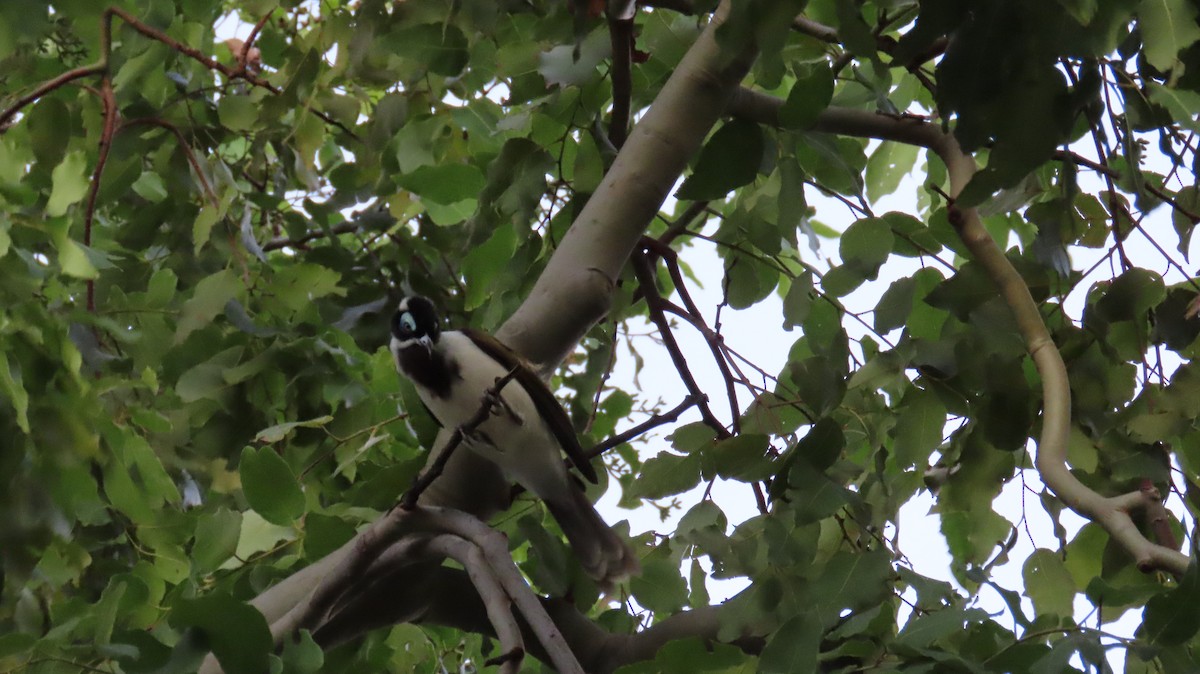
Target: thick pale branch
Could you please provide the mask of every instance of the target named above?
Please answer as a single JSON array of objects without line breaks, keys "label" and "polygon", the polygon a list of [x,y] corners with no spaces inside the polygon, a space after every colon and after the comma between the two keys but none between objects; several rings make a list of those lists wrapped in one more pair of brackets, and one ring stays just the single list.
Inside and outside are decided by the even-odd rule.
[{"label": "thick pale branch", "polygon": [[458,511],[436,508],[424,508],[409,513],[424,522],[427,529],[448,532],[464,538],[479,548],[488,559],[489,565],[505,592],[512,600],[546,652],[550,662],[560,674],[583,674],[582,668],[556,625],[519,572],[508,551],[506,537],[477,519]]},{"label": "thick pale branch", "polygon": [[[480,548],[460,537],[448,535],[439,535],[430,540],[427,545],[430,551],[439,553],[460,563],[466,570],[472,584],[482,600],[491,625],[494,629],[502,649],[500,673],[505,674],[517,674],[524,656],[524,647],[520,629],[512,612],[512,602],[501,586],[491,565]],[[512,563],[505,554],[505,562]]]},{"label": "thick pale branch", "polygon": [[571,226],[526,300],[498,332],[497,337],[546,371],[554,369],[598,319],[607,312],[616,281],[637,243],[713,125],[725,113],[728,100],[753,61],[754,51],[748,47],[745,53],[732,55],[716,43],[715,31],[729,11],[726,1],[682,60],[642,119],[637,123],[603,180]]}]

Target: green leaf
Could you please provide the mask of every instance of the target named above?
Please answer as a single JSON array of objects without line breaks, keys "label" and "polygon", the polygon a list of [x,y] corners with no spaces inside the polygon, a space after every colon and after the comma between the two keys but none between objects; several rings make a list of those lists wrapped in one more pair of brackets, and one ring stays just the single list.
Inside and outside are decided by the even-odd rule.
[{"label": "green leaf", "polygon": [[221,215],[220,210],[210,204],[206,204],[201,209],[193,222],[192,230],[193,250],[193,254],[199,254],[200,250],[210,239],[212,230],[215,225],[220,219]]},{"label": "green leaf", "polygon": [[863,186],[862,171],[866,164],[866,158],[861,140],[812,132],[798,132],[796,136],[794,148],[796,158],[802,168],[824,188],[840,194],[857,196],[861,194]]},{"label": "green leaf", "polygon": [[258,105],[250,96],[243,94],[230,94],[221,98],[217,105],[218,116],[222,125],[228,129],[236,132],[247,131],[254,127],[258,119]]},{"label": "green leaf", "polygon": [[82,151],[75,151],[66,155],[58,166],[53,170],[52,177],[53,186],[45,210],[47,216],[56,217],[65,214],[69,206],[79,201],[87,193],[89,181],[86,174],[87,162],[87,155]]},{"label": "green leaf", "polygon": [[891,594],[892,579],[895,575],[889,555],[882,551],[843,551],[836,553],[829,559],[819,577],[814,580],[812,593],[809,599],[817,616],[823,618],[827,624],[837,619],[844,610],[860,611],[872,606],[877,606]]},{"label": "green leaf", "polygon": [[1039,547],[1026,559],[1022,571],[1022,576],[1025,583],[1025,595],[1030,597],[1039,616],[1050,615],[1066,619],[1074,614],[1073,602],[1076,592],[1076,587],[1059,553]]},{"label": "green leaf", "polygon": [[235,554],[241,534],[242,522],[242,513],[220,507],[214,512],[202,517],[196,527],[195,540],[192,551],[193,568],[200,573],[208,573],[216,570]]},{"label": "green leaf", "polygon": [[726,286],[729,305],[736,309],[745,309],[761,301],[771,294],[779,283],[780,273],[773,267],[754,261],[748,257],[739,256],[731,259],[726,266]]},{"label": "green leaf", "polygon": [[279,525],[287,525],[304,513],[305,507],[304,495],[294,473],[285,461],[270,447],[255,448],[247,446],[242,452],[239,467],[243,491],[249,505],[269,522]]},{"label": "green leaf", "polygon": [[467,38],[459,27],[453,23],[440,21],[436,23],[427,23],[416,25],[407,25],[389,35],[387,42],[392,45],[397,54],[414,60],[428,68],[429,72],[446,77],[454,77],[460,74],[469,62]]},{"label": "green leaf", "polygon": [[1200,601],[1200,568],[1194,559],[1190,562],[1187,570],[1176,587],[1154,596],[1147,602],[1143,615],[1143,629],[1151,642],[1163,646],[1171,646],[1185,643],[1200,631],[1200,613],[1195,609]]},{"label": "green leaf", "polygon": [[1072,17],[1082,25],[1086,26],[1091,22],[1097,11],[1098,0],[1057,0],[1058,4],[1062,6]]},{"label": "green leaf", "polygon": [[849,226],[840,238],[839,251],[844,263],[863,274],[867,279],[874,279],[879,269],[893,250],[894,236],[888,223],[881,218],[865,218],[857,221]]},{"label": "green leaf", "polygon": [[1143,41],[1144,54],[1151,65],[1163,72],[1168,72],[1175,67],[1178,53],[1200,39],[1200,29],[1196,22],[1196,7],[1186,0],[1143,0],[1138,7],[1138,15]]},{"label": "green leaf", "polygon": [[824,60],[820,62],[803,66],[779,114],[781,126],[792,129],[803,129],[812,126],[820,113],[828,107],[834,91],[834,78],[830,66]]},{"label": "green leaf", "polygon": [[313,300],[330,295],[342,296],[346,293],[340,286],[341,276],[338,272],[323,265],[308,263],[292,264],[280,270],[271,281],[270,288],[271,297],[286,312],[299,312],[312,305]]},{"label": "green leaf", "polygon": [[9,658],[28,651],[38,642],[38,638],[32,634],[18,632],[0,636],[0,658]]},{"label": "green leaf", "polygon": [[218,353],[208,360],[197,365],[182,373],[176,383],[175,390],[183,402],[189,403],[205,399],[218,400],[221,394],[229,385],[224,376],[225,372],[239,361],[245,348],[237,346]]},{"label": "green leaf", "polygon": [[146,171],[133,183],[132,188],[138,195],[152,202],[161,202],[169,196],[164,182],[161,176],[157,173]]},{"label": "green leaf", "polygon": [[874,312],[874,326],[876,331],[883,334],[904,326],[912,312],[917,282],[916,277],[904,277],[892,283],[880,298]]},{"label": "green leaf", "polygon": [[266,620],[258,610],[221,592],[214,593],[194,599],[177,599],[169,618],[171,625],[177,629],[194,628],[203,633],[223,670],[231,674],[262,674],[269,669],[269,655],[272,649],[272,637]]},{"label": "green leaf", "polygon": [[630,580],[630,589],[635,599],[643,606],[652,611],[662,614],[670,614],[678,611],[686,605],[687,597],[687,586],[680,572],[678,561],[668,556],[666,546],[661,546],[648,556],[642,559],[642,572]]},{"label": "green leaf", "polygon": [[987,613],[980,609],[963,609],[948,608],[934,611],[912,618],[896,638],[896,644],[911,648],[920,648],[932,646],[935,642],[950,635],[963,632],[964,628],[987,619]]},{"label": "green leaf", "polygon": [[894,193],[902,181],[912,170],[916,161],[919,148],[915,145],[896,142],[885,142],[880,144],[868,159],[865,176],[866,193],[869,200],[874,203],[885,196]]},{"label": "green leaf", "polygon": [[550,534],[536,518],[528,516],[518,520],[518,530],[531,545],[526,561],[521,568],[537,586],[539,590],[552,596],[561,596],[570,591],[572,568],[571,555],[567,547],[559,537]]},{"label": "green leaf", "polygon": [[309,630],[304,629],[294,638],[290,638],[285,641],[282,658],[284,671],[300,674],[310,674],[320,671],[324,663],[324,653],[321,647],[315,643]]},{"label": "green leaf", "polygon": [[593,78],[600,63],[611,55],[611,42],[607,30],[593,30],[581,43],[561,45],[539,54],[537,70],[544,78],[548,87],[580,85],[584,84]]},{"label": "green leaf", "polygon": [[913,387],[908,390],[898,405],[899,414],[894,431],[895,441],[893,450],[900,466],[906,469],[914,467],[924,468],[929,455],[940,445],[946,422],[946,409],[937,394],[930,390]]},{"label": "green leaf", "polygon": [[714,133],[701,150],[693,172],[683,183],[675,196],[682,200],[712,200],[724,198],[729,191],[755,181],[763,161],[764,143],[763,133],[759,125],[748,121],[735,120],[727,123]]},{"label": "green leaf", "polygon": [[704,453],[716,474],[723,478],[750,481],[767,477],[770,473],[770,460],[765,453],[770,439],[766,435],[751,433],[742,434],[720,441]]},{"label": "green leaf", "polygon": [[18,362],[14,363],[13,359],[7,354],[0,358],[0,386],[6,395],[16,414],[16,420],[19,428],[27,434],[31,433],[28,418],[29,396],[23,385],[21,368]]},{"label": "green leaf", "polygon": [[333,421],[333,416],[326,415],[305,421],[289,422],[275,425],[259,431],[255,438],[255,442],[268,443],[275,443],[280,441],[298,427],[309,428],[318,428],[326,425]]},{"label": "green leaf", "polygon": [[656,499],[684,492],[698,484],[700,480],[701,459],[699,455],[680,456],[666,452],[662,452],[644,463],[641,472],[629,490],[631,498],[644,499]]},{"label": "green leaf", "polygon": [[783,301],[783,308],[784,328],[788,329],[803,324],[807,317],[812,304],[814,287],[812,274],[807,272],[796,276],[792,281]]},{"label": "green leaf", "polygon": [[467,290],[465,302],[465,309],[476,309],[495,293],[494,279],[509,267],[517,244],[515,231],[509,226],[500,226],[487,241],[471,250],[463,259],[462,268],[466,283]]},{"label": "green leaf", "polygon": [[1194,131],[1200,131],[1200,122],[1197,118],[1197,114],[1200,114],[1200,93],[1183,89],[1170,88],[1151,81],[1146,83],[1150,101],[1162,106],[1169,111],[1173,119],[1185,128]]},{"label": "green leaf", "polygon": [[89,259],[85,249],[82,245],[68,238],[64,238],[58,242],[58,262],[64,273],[77,278],[86,279],[94,279],[98,277],[98,271]]},{"label": "green leaf", "polygon": [[667,436],[675,449],[685,453],[692,453],[710,446],[715,440],[716,434],[714,430],[702,421],[682,425],[676,428],[674,432]]},{"label": "green leaf", "polygon": [[799,674],[817,671],[818,657],[823,625],[812,614],[806,612],[789,619],[769,639],[760,657],[758,671],[763,674]]},{"label": "green leaf", "polygon": [[174,344],[180,344],[194,331],[208,325],[224,308],[227,302],[235,297],[242,288],[241,282],[231,270],[225,269],[203,279],[197,284],[192,296],[182,307],[174,340]]},{"label": "green leaf", "polygon": [[797,457],[801,458],[818,471],[823,471],[831,467],[841,455],[842,451],[845,447],[845,435],[839,423],[827,417],[820,420],[810,428],[809,432],[798,442],[793,451]]},{"label": "green leaf", "polygon": [[447,205],[478,196],[486,184],[483,173],[476,167],[466,164],[445,164],[433,166],[428,165],[419,167],[414,171],[399,178],[397,184],[419,195],[424,199],[437,203]]}]

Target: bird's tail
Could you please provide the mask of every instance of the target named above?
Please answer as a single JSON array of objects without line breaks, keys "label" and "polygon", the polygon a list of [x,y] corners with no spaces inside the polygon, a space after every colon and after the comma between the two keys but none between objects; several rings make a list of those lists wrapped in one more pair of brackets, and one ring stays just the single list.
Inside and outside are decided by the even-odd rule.
[{"label": "bird's tail", "polygon": [[606,590],[616,582],[640,572],[640,564],[632,549],[604,522],[582,490],[577,488],[567,490],[560,498],[544,502],[564,533],[584,571]]}]

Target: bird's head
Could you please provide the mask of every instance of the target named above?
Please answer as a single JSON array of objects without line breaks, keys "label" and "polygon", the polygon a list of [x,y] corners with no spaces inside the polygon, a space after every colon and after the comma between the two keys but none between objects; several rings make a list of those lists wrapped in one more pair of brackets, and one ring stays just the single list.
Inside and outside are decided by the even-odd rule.
[{"label": "bird's head", "polygon": [[401,300],[391,322],[392,341],[391,348],[394,353],[414,345],[420,345],[430,351],[436,343],[440,334],[439,320],[435,306],[429,299],[422,296],[409,296]]}]

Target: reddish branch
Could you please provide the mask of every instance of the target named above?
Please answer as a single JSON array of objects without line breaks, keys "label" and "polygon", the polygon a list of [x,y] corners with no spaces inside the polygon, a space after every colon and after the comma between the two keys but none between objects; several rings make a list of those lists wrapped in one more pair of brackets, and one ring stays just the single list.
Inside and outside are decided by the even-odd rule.
[{"label": "reddish branch", "polygon": [[57,89],[72,81],[86,77],[104,73],[107,69],[107,63],[100,63],[72,69],[40,85],[27,95],[18,98],[16,102],[7,109],[0,113],[0,132],[6,128],[10,119],[19,111],[48,93]]},{"label": "reddish branch", "polygon": [[740,432],[740,410],[736,396],[735,379],[728,365],[727,356],[723,351],[723,340],[721,335],[709,328],[704,320],[701,312],[690,296],[678,264],[678,257],[675,251],[668,246],[660,245],[656,239],[643,238],[642,243],[651,253],[662,258],[666,265],[676,290],[684,304],[688,315],[684,316],[682,312],[665,300],[660,303],[663,308],[684,318],[702,334],[719,369],[723,378],[730,407],[733,434]]},{"label": "reddish branch", "polygon": [[588,459],[596,457],[611,449],[629,441],[659,426],[676,421],[686,410],[698,404],[707,402],[707,396],[703,395],[688,394],[681,403],[667,412],[655,414],[643,422],[607,439],[591,448],[587,453]]},{"label": "reddish branch", "polygon": [[679,236],[685,233],[695,220],[707,212],[710,201],[704,200],[692,202],[676,220],[672,222],[657,240],[659,244],[667,246]]},{"label": "reddish branch", "polygon": [[[74,69],[40,85],[30,93],[20,98],[0,115],[0,129],[4,128],[8,120],[22,109],[46,94],[59,88],[69,82],[88,76],[108,73],[111,48],[111,23],[114,15],[119,17],[134,30],[146,37],[161,42],[179,53],[199,62],[209,69],[221,73],[231,80],[240,79],[278,95],[281,90],[248,70],[244,61],[235,66],[227,66],[196,49],[182,43],[163,32],[144,23],[121,7],[108,7],[101,16],[101,57],[98,63]],[[353,138],[358,138],[350,129],[322,112],[313,110],[314,114],[327,123],[341,130]],[[242,47],[244,55],[256,36],[257,29]],[[255,27],[259,28],[265,21],[265,17]]]},{"label": "reddish branch", "polygon": [[253,27],[249,35],[244,43],[241,47],[238,57],[239,67],[244,70],[248,68],[251,61],[250,54],[253,45],[259,34],[273,13],[274,7],[265,13]]},{"label": "reddish branch", "polygon": [[654,270],[645,252],[638,250],[633,253],[631,260],[643,296],[646,301],[650,319],[656,326],[675,367],[689,393],[695,397],[704,423],[713,429],[719,439],[724,439],[732,436],[728,429],[719,421],[708,404],[707,397],[700,388],[689,368],[687,361],[673,334],[670,324],[665,315],[664,301],[657,287]]},{"label": "reddish branch", "polygon": [[[100,93],[103,109],[104,121],[98,145],[98,156],[90,184],[84,219],[83,244],[90,248],[92,240],[92,230],[98,194],[102,175],[111,147],[116,128],[118,113],[111,78],[106,74],[102,79]],[[91,313],[95,313],[95,286],[94,279],[87,279],[86,284],[86,298],[87,310]]]}]

